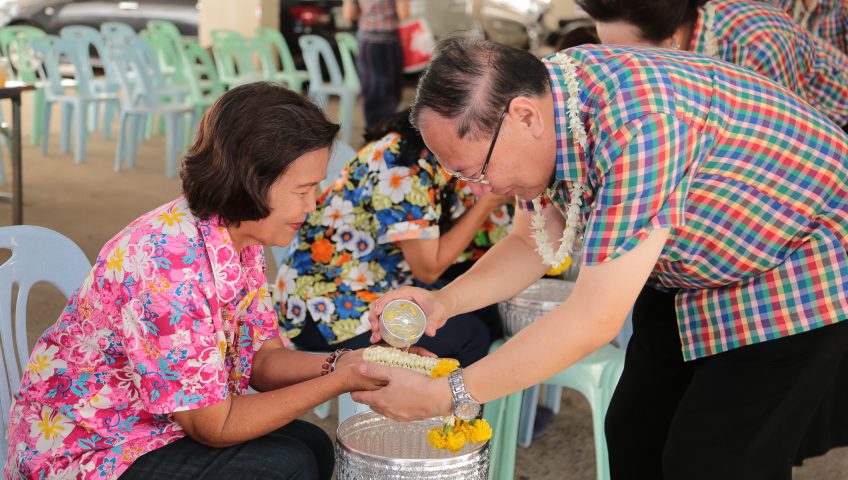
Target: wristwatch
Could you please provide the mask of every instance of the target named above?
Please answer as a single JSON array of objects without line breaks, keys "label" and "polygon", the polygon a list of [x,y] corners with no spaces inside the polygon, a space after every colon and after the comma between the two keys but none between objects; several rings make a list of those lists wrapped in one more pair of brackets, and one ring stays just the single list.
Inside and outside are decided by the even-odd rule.
[{"label": "wristwatch", "polygon": [[464,421],[469,421],[477,417],[481,409],[480,403],[475,400],[466,389],[462,376],[462,369],[460,368],[450,373],[449,380],[452,398],[452,415]]}]

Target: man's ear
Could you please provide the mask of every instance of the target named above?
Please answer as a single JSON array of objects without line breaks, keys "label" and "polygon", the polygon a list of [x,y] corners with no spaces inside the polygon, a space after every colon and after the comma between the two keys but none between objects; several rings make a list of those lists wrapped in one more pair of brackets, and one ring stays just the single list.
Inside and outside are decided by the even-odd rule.
[{"label": "man's ear", "polygon": [[541,103],[536,99],[521,96],[516,98],[511,102],[509,112],[510,116],[518,121],[522,128],[527,129],[534,138],[539,138],[544,131],[545,123],[541,108]]}]

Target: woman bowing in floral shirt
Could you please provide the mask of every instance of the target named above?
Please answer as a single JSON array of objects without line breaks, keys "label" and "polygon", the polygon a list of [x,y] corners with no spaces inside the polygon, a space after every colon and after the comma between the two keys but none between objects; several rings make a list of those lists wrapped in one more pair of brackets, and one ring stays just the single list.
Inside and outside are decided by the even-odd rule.
[{"label": "woman bowing in floral shirt", "polygon": [[[110,479],[289,478],[330,479],[333,469],[333,450],[329,438],[318,427],[296,419],[316,405],[347,391],[374,388],[376,383],[358,373],[359,353],[335,353],[328,357],[283,349],[267,287],[262,245],[287,245],[315,204],[316,186],[325,175],[330,146],[338,130],[315,105],[299,95],[275,84],[257,83],[233,89],[219,99],[204,118],[182,171],[183,196],[136,219],[105,245],[86,281],[70,300],[60,318],[37,342],[11,409],[9,453],[5,478]],[[245,395],[249,386],[262,393]]]},{"label": "woman bowing in floral shirt", "polygon": [[[505,204],[513,197],[487,195],[474,202],[469,187],[447,178],[409,121],[409,111],[390,116],[366,138],[370,141],[343,170],[340,178],[320,197],[318,209],[310,214],[299,234],[295,249],[288,261],[279,268],[277,285],[280,296],[277,304],[282,324],[295,344],[307,350],[328,351],[341,347],[359,348],[369,346],[368,304],[390,289],[412,284],[430,288],[437,285],[442,276],[456,276],[454,272],[480,256],[480,251],[507,234],[511,217]],[[418,344],[440,356],[457,358],[464,365],[485,356],[498,321],[497,316],[488,309],[452,318],[437,338],[424,337]]]}]

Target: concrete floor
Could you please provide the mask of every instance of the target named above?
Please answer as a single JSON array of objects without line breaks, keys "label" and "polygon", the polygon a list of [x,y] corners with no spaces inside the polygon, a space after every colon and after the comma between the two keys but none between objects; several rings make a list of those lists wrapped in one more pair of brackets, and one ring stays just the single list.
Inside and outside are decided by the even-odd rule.
[{"label": "concrete floor", "polygon": [[[29,101],[24,99],[24,223],[47,227],[65,234],[79,245],[90,260],[94,259],[102,245],[128,223],[140,215],[178,196],[180,192],[178,180],[165,178],[164,139],[158,136],[139,146],[137,167],[117,173],[112,170],[116,141],[107,141],[98,133],[91,135],[86,163],[75,165],[71,156],[58,152],[58,127],[54,126],[50,154],[44,157],[38,148],[29,146]],[[588,403],[576,392],[566,390],[561,411],[543,436],[535,441],[529,449],[518,448],[516,479],[589,480],[594,478],[594,454],[591,419]],[[28,337],[31,345],[46,327],[56,319],[65,301],[52,287],[42,286],[33,291],[28,306]],[[839,480],[848,478],[848,448],[842,448],[821,457],[808,460],[804,467],[795,469],[793,477],[798,480]],[[334,413],[328,419],[320,420],[310,414],[306,418],[319,424],[333,436],[337,419]],[[9,205],[0,203],[0,226],[10,224],[11,215]],[[361,115],[356,112],[354,131],[361,132]],[[5,119],[10,118],[8,105],[3,105]],[[5,170],[8,178],[10,174],[8,159],[6,154]],[[8,252],[0,252],[0,262],[5,260]],[[273,266],[268,273],[270,279],[275,273]],[[404,97],[408,100],[412,93],[409,89]],[[8,180],[0,189],[8,190]]]}]

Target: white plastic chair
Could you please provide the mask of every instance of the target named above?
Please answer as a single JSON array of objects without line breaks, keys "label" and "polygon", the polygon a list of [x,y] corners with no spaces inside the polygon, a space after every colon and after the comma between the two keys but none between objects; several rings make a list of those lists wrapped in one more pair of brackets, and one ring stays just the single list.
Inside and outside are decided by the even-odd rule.
[{"label": "white plastic chair", "polygon": [[[12,250],[12,256],[0,266],[0,343],[2,350],[0,361],[0,426],[2,430],[0,437],[0,471],[2,471],[8,450],[8,420],[12,394],[20,387],[21,374],[28,361],[29,353],[26,332],[26,310],[28,294],[34,284],[44,282],[52,285],[68,298],[83,283],[92,266],[83,252],[72,240],[57,232],[38,226],[21,225],[0,227],[0,249]],[[18,288],[13,317],[12,313],[12,289],[16,284]],[[12,327],[14,323],[14,338]]]},{"label": "white plastic chair", "polygon": [[157,64],[144,40],[136,36],[125,43],[115,43],[106,46],[117,71],[122,91],[122,103],[120,127],[115,162],[115,171],[120,171],[122,164],[122,157],[126,156],[128,166],[134,166],[136,157],[138,122],[142,122],[150,115],[156,114],[165,119],[166,131],[166,176],[175,178],[177,171],[177,159],[184,145],[183,129],[186,115],[190,116],[187,124],[192,125],[193,109],[186,101],[166,85]]},{"label": "white plastic chair", "polygon": [[[42,58],[40,74],[43,81],[46,99],[44,114],[45,131],[49,132],[52,107],[55,102],[63,107],[63,129],[61,139],[62,151],[69,152],[70,122],[70,115],[74,114],[75,136],[75,163],[81,163],[85,160],[86,143],[88,135],[88,114],[91,107],[103,103],[116,108],[118,104],[118,91],[101,92],[92,84],[93,74],[90,63],[87,59],[89,43],[72,37],[61,38],[51,35],[34,39],[31,44],[31,49]],[[63,81],[61,65],[64,59],[74,66],[74,78],[77,88],[75,93],[67,93]],[[42,152],[47,155],[49,135],[45,134],[42,139]]]},{"label": "white plastic chair", "polygon": [[[339,120],[341,127],[341,139],[346,143],[350,143],[353,111],[360,90],[347,85],[332,48],[327,40],[317,35],[302,35],[298,40],[310,79],[309,94],[322,108],[326,108],[330,96],[337,96],[340,102],[339,111]],[[329,82],[324,79],[322,71],[322,63],[324,64],[329,76]]]}]

